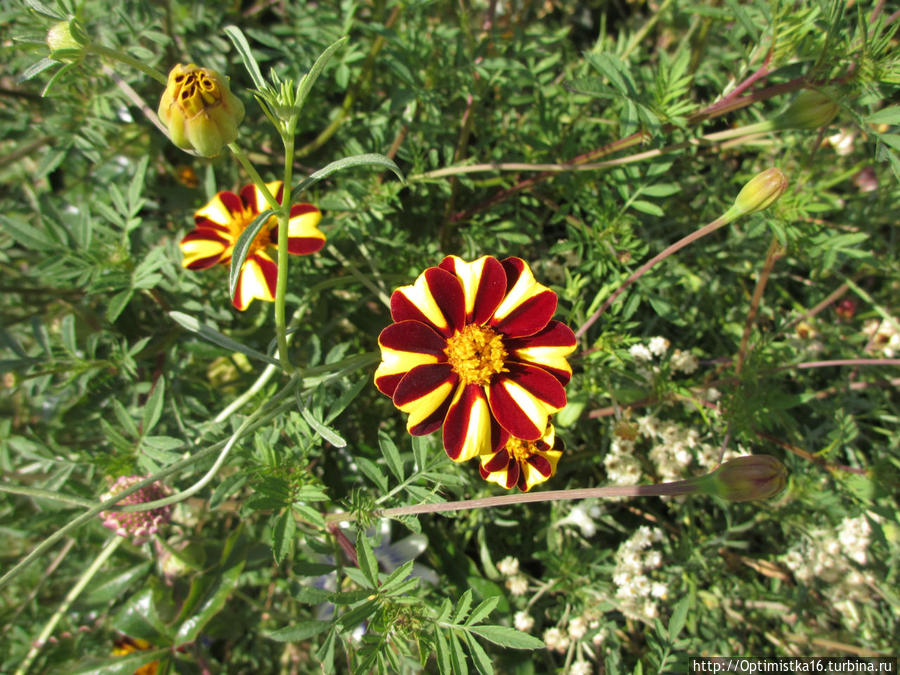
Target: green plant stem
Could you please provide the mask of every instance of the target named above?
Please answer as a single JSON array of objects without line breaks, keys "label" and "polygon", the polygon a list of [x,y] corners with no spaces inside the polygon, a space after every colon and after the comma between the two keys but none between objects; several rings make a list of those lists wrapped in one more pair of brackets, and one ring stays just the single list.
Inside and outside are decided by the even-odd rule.
[{"label": "green plant stem", "polygon": [[290,361],[288,351],[288,343],[286,337],[286,324],[285,309],[288,266],[289,225],[292,191],[294,146],[297,120],[297,115],[292,115],[282,136],[285,152],[283,194],[282,203],[278,212],[277,273],[277,278],[275,298],[275,327],[280,361],[286,373],[291,373],[294,369]]},{"label": "green plant stem", "polygon": [[181,502],[194,495],[206,486],[218,472],[237,442],[251,426],[264,416],[266,421],[270,420],[288,408],[293,406],[293,401],[280,405],[271,411],[271,406],[276,405],[294,390],[300,378],[294,376],[287,385],[266,402],[266,406],[257,409],[254,413],[247,417],[227,441],[212,466],[202,478],[189,488],[164,498],[158,500],[122,506],[115,510],[125,512],[146,511]]},{"label": "green plant stem", "polygon": [[228,147],[238,161],[248,174],[255,185],[259,188],[271,209],[277,211],[280,207],[275,197],[268,188],[265,182],[242,149],[235,143],[229,143]]},{"label": "green plant stem", "polygon": [[103,549],[70,590],[35,640],[31,649],[15,673],[15,675],[25,675],[45,643],[52,633],[58,623],[74,601],[81,593],[108,559],[125,540],[123,537],[113,536],[107,542]]},{"label": "green plant stem", "polygon": [[[617,289],[579,328],[575,333],[576,338],[580,338],[619,296],[625,290],[656,264],[695,241],[709,234],[733,220],[738,214],[735,209],[731,208],[722,216],[674,243],[645,263],[627,278]],[[593,350],[586,350],[584,354],[589,353]]]},{"label": "green plant stem", "polygon": [[[497,507],[525,503],[596,498],[662,496],[675,496],[691,494],[699,490],[698,479],[684,480],[652,485],[614,486],[515,494],[467,500],[430,504],[420,504],[379,510],[374,513],[374,517],[389,517]],[[356,514],[348,513],[335,513],[325,515],[325,523],[356,520]]]},{"label": "green plant stem", "polygon": [[112,59],[127,65],[138,70],[159,82],[163,85],[167,85],[167,77],[159,71],[143,62],[120,51],[99,45],[91,44],[86,47],[87,52]]},{"label": "green plant stem", "polygon": [[90,500],[75,496],[34,488],[6,483],[0,483],[0,492],[15,494],[41,499],[45,499],[61,503],[84,507],[93,507],[97,501]]},{"label": "green plant stem", "polygon": [[735,364],[735,374],[739,376],[747,354],[749,339],[767,283],[775,264],[785,254],[777,238],[773,236],[767,255],[752,296],[749,310],[747,315]]}]

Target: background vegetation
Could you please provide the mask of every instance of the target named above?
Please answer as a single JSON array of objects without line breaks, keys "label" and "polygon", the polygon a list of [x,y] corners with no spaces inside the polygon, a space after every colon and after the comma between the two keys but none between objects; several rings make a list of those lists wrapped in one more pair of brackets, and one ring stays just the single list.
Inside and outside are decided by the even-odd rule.
[{"label": "background vegetation", "polygon": [[[416,1],[207,3],[88,0],[55,4],[4,2],[0,121],[0,231],[3,396],[0,435],[2,563],[0,671],[131,672],[150,661],[162,672],[400,672],[619,673],[684,669],[688,654],[890,655],[900,630],[898,503],[898,175],[898,13],[884,2],[591,2]],[[495,495],[473,466],[450,463],[435,436],[410,440],[401,414],[371,385],[378,334],[390,320],[385,298],[445,255],[523,257],[560,298],[557,318],[578,329],[641,262],[725,212],[746,180],[771,165],[788,175],[789,190],[773,207],[721,229],[654,267],[581,335],[567,407],[556,419],[567,449],[549,489],[670,480],[705,473],[725,454],[766,453],[780,458],[790,470],[789,489],[773,501],[731,505],[708,498],[554,502],[371,522],[369,531],[326,526],[321,514]],[[252,354],[274,351],[271,306],[257,301],[243,314],[229,304],[226,270],[184,271],[177,244],[212,194],[250,182],[227,154],[209,161],[181,152],[147,120],[163,89],[147,75],[93,54],[71,64],[49,59],[44,35],[57,20],[76,14],[92,39],[160,69],[191,61],[224,72],[248,110],[238,141],[266,179],[278,179],[283,158],[277,137],[251,95],[252,82],[223,29],[240,26],[264,72],[298,80],[328,45],[348,34],[304,106],[294,167],[300,177],[344,156],[376,151],[396,160],[407,181],[363,167],[334,175],[304,195],[324,211],[325,249],[290,266],[291,358],[303,371],[301,394],[270,405],[286,380],[277,373],[237,408],[229,406],[267,367]],[[114,547],[85,590],[64,607],[63,599],[116,539],[93,514],[66,530],[120,476],[174,469],[165,481],[178,491],[197,483],[230,437],[235,447],[208,485],[177,505],[171,523],[149,544]],[[840,107],[837,116],[752,134],[734,129],[776,118],[803,88],[818,91]],[[376,559],[386,574],[417,555],[416,577],[405,567],[375,591]],[[147,648],[111,660],[125,635]],[[57,537],[31,565],[13,567],[51,535]]]}]

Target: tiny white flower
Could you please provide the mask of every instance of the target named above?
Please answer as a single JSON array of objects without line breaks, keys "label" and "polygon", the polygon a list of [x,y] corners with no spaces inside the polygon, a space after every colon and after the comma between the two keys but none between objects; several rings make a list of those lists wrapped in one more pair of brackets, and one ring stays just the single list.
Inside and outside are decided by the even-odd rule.
[{"label": "tiny white flower", "polygon": [[593,671],[591,664],[587,661],[583,660],[578,660],[572,664],[569,670],[569,675],[591,675]]},{"label": "tiny white flower", "polygon": [[515,613],[514,618],[514,625],[517,630],[524,632],[530,632],[534,624],[534,618],[525,611],[522,610]]},{"label": "tiny white flower", "polygon": [[546,630],[543,635],[543,640],[547,646],[548,649],[559,652],[564,652],[568,647],[569,643],[569,639],[559,628],[553,627]]},{"label": "tiny white flower", "polygon": [[668,349],[671,343],[666,338],[657,336],[650,339],[648,346],[650,352],[657,356],[662,356]]},{"label": "tiny white flower", "polygon": [[653,358],[651,351],[644,345],[639,343],[633,345],[629,348],[629,352],[636,361],[647,362],[651,361]]},{"label": "tiny white flower", "polygon": [[604,643],[608,636],[608,632],[606,628],[603,628],[594,635],[592,639],[592,643],[596,646],[600,646]]},{"label": "tiny white flower", "polygon": [[658,610],[657,605],[653,602],[648,600],[644,603],[643,610],[643,614],[645,618],[652,620],[658,616]]},{"label": "tiny white flower", "polygon": [[500,573],[507,577],[515,576],[519,570],[519,562],[517,558],[511,556],[507,556],[497,564],[497,568]]},{"label": "tiny white flower", "polygon": [[660,567],[662,563],[662,554],[658,551],[651,551],[646,554],[644,561],[645,568],[651,569],[655,569]]},{"label": "tiny white flower", "polygon": [[525,594],[528,589],[528,581],[523,575],[517,575],[507,579],[506,586],[510,591],[513,596],[520,596]]},{"label": "tiny white flower", "polygon": [[671,365],[673,370],[682,372],[686,374],[690,374],[697,370],[699,364],[697,358],[689,352],[682,351],[676,349],[671,358]]},{"label": "tiny white flower", "polygon": [[571,639],[576,641],[581,639],[587,631],[587,623],[582,617],[578,616],[569,621],[568,634]]},{"label": "tiny white flower", "polygon": [[668,587],[665,583],[659,582],[654,582],[651,587],[651,596],[659,598],[665,598],[668,593]]}]

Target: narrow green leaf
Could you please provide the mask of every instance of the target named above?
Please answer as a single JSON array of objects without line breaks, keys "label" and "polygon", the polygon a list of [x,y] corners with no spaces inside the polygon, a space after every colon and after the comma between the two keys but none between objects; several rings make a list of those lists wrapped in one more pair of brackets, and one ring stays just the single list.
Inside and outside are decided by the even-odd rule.
[{"label": "narrow green leaf", "polygon": [[472,603],[473,598],[472,589],[467,589],[459,599],[454,617],[451,623],[458,624],[462,623],[467,615]]},{"label": "narrow green leaf", "polygon": [[324,419],[324,424],[329,424],[346,409],[349,405],[370,382],[369,377],[363,377],[342,393],[329,409],[327,414]]},{"label": "narrow green leaf", "polygon": [[315,655],[322,669],[323,675],[328,675],[334,672],[334,659],[335,647],[337,635],[337,630],[331,629]]},{"label": "narrow green leaf", "polygon": [[404,480],[403,463],[400,457],[399,451],[393,441],[384,431],[380,430],[378,435],[379,445],[387,465],[390,470],[399,481]]},{"label": "narrow green leaf", "polygon": [[267,209],[257,216],[245,230],[241,234],[235,244],[229,269],[229,291],[231,298],[235,295],[241,271],[252,244],[258,234],[267,223],[270,217],[274,216],[274,211]]},{"label": "narrow green leaf", "polygon": [[369,600],[352,609],[345,614],[341,615],[337,621],[340,626],[341,633],[345,633],[354,630],[357,626],[371,617],[377,611],[378,603],[376,600]]},{"label": "narrow green leaf", "polygon": [[661,217],[664,215],[664,211],[657,205],[645,200],[637,199],[631,202],[631,207],[640,212],[657,217]]},{"label": "narrow green leaf", "polygon": [[201,323],[195,317],[176,311],[172,311],[168,314],[173,320],[184,328],[199,335],[205,339],[229,350],[242,353],[251,358],[276,366],[280,366],[279,362],[275,359],[226,336],[214,329]]},{"label": "narrow green leaf", "polygon": [[265,637],[279,642],[296,642],[306,640],[327,630],[331,625],[329,621],[307,620],[264,634]]},{"label": "narrow green leaf", "polygon": [[867,117],[865,121],[869,124],[879,124],[900,125],[900,105],[894,105],[880,110]]},{"label": "narrow green leaf", "polygon": [[142,423],[142,434],[146,435],[155,427],[161,417],[165,399],[165,378],[160,376],[157,380],[143,410]]},{"label": "narrow green leaf", "polygon": [[56,243],[47,233],[33,225],[24,219],[18,216],[14,216],[2,215],[0,219],[6,230],[18,243],[27,248],[36,251],[49,251],[56,248]]},{"label": "narrow green leaf", "polygon": [[366,477],[376,484],[381,492],[387,492],[388,488],[388,481],[387,477],[381,469],[373,462],[367,458],[361,456],[356,458],[357,465]]},{"label": "narrow green leaf", "polygon": [[[414,561],[409,560],[393,571],[383,582],[381,588],[382,592],[387,593],[391,593],[398,587],[405,582],[412,572]],[[418,583],[418,579],[412,577],[412,581]]]},{"label": "narrow green leaf", "polygon": [[456,632],[452,630],[449,632],[450,640],[450,659],[454,675],[468,675],[468,668],[464,651],[462,649],[459,638]]},{"label": "narrow green leaf", "polygon": [[346,447],[347,443],[338,433],[320,421],[316,419],[306,407],[301,407],[301,414],[306,422],[327,442],[338,448]]},{"label": "narrow green leaf", "polygon": [[143,562],[119,572],[114,572],[112,576],[100,578],[93,580],[86,595],[80,601],[88,605],[105,604],[115,599],[121,598],[131,586],[137,583],[147,574],[151,566],[151,562]]},{"label": "narrow green leaf", "polygon": [[452,671],[450,660],[449,646],[441,628],[435,628],[435,640],[436,660],[440,675],[450,675]]},{"label": "narrow green leaf", "polygon": [[171,633],[169,629],[158,614],[152,589],[146,588],[127,600],[123,607],[117,612],[109,624],[113,629],[132,637],[144,639],[155,645],[165,645],[172,644]]},{"label": "narrow green leaf", "polygon": [[452,604],[449,599],[445,598],[443,601],[439,610],[438,615],[435,619],[435,623],[445,623],[448,621],[452,611]]},{"label": "narrow green leaf", "polygon": [[469,654],[476,668],[481,675],[493,675],[494,671],[490,658],[481,646],[469,632],[463,634],[469,650]]},{"label": "narrow green leaf", "polygon": [[106,312],[106,319],[110,322],[115,322],[124,310],[130,301],[133,294],[133,289],[129,288],[119,292],[111,299]]},{"label": "narrow green leaf", "polygon": [[296,94],[296,111],[301,108],[313,85],[336,50],[343,46],[349,38],[345,36],[336,41],[326,48],[316,60],[311,68],[298,84]]},{"label": "narrow green leaf", "polygon": [[271,544],[273,555],[276,565],[280,565],[284,559],[293,549],[293,541],[296,530],[296,524],[291,509],[287,509],[276,517],[271,533]]},{"label": "narrow green leaf", "polygon": [[45,57],[30,65],[19,77],[17,81],[23,82],[28,80],[47,69],[59,64],[59,61]]},{"label": "narrow green leaf", "polygon": [[545,647],[543,641],[531,635],[519,631],[513,628],[502,626],[473,626],[468,630],[498,645],[511,648],[522,649],[540,649]]},{"label": "narrow green leaf", "polygon": [[119,400],[114,398],[112,401],[113,411],[118,422],[124,429],[127,434],[133,438],[137,439],[140,435],[136,424],[124,406]]},{"label": "narrow green leaf", "polygon": [[472,612],[466,622],[466,625],[475,625],[479,623],[491,613],[497,606],[501,598],[500,596],[492,596],[481,602]]},{"label": "narrow green leaf", "polygon": [[669,640],[673,642],[677,639],[684,627],[691,602],[689,595],[682,598],[675,607],[671,616],[668,627],[668,632]]},{"label": "narrow green leaf", "polygon": [[39,14],[47,18],[54,19],[58,21],[64,20],[66,17],[54,9],[41,2],[38,0],[25,0],[25,4],[30,8]]},{"label": "narrow green leaf", "polygon": [[255,87],[261,91],[267,89],[267,84],[262,75],[259,66],[241,29],[234,25],[230,25],[225,27],[224,31],[233,43],[254,83]]},{"label": "narrow green leaf", "polygon": [[330,163],[312,174],[297,185],[292,192],[292,202],[295,202],[304,191],[321,180],[338,171],[360,166],[378,166],[392,171],[402,181],[406,181],[398,166],[389,158],[383,155],[375,153],[368,153],[343,158]]},{"label": "narrow green leaf", "polygon": [[357,538],[356,547],[359,568],[371,584],[372,588],[378,587],[378,564],[371,546],[365,533],[360,533]]}]

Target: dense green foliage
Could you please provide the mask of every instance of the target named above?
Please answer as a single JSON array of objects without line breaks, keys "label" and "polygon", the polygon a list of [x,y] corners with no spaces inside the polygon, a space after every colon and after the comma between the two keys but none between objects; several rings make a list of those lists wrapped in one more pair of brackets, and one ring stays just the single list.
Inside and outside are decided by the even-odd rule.
[{"label": "dense green foliage", "polygon": [[[684,670],[688,655],[877,655],[894,653],[900,632],[898,486],[900,471],[900,271],[897,217],[900,137],[898,17],[879,2],[546,2],[228,2],[61,0],[53,7],[29,0],[2,4],[5,37],[0,82],[0,309],[2,524],[1,671],[126,673],[159,658],[159,672],[407,672],[606,673]],[[655,265],[581,333],[566,407],[554,421],[566,447],[556,475],[535,491],[676,480],[709,472],[724,454],[773,454],[789,468],[788,490],[773,500],[735,504],[704,497],[561,501],[377,520],[373,509],[492,496],[504,491],[480,478],[476,463],[453,464],[442,451],[439,434],[411,439],[403,415],[371,383],[390,293],[445,257],[521,256],[560,297],[556,318],[579,329],[642,262],[724,213],[747,180],[772,165],[788,175],[789,189],[771,208],[736,220]],[[185,270],[178,245],[199,209],[219,190],[235,190],[251,181],[228,153],[206,160],[180,151],[150,121],[164,86],[105,54],[47,50],[47,29],[75,15],[92,41],[162,71],[190,61],[225,73],[247,110],[237,142],[267,181],[283,177],[283,150],[226,27],[239,26],[265,78],[298,82],[326,48],[347,35],[308,94],[297,129],[293,184],[340,158],[375,152],[397,163],[405,181],[374,160],[330,174],[301,195],[321,208],[327,244],[319,254],[290,259],[287,300],[292,378],[278,370],[271,304],[257,301],[241,313],[229,303],[228,269]],[[170,524],[143,546],[120,540],[87,511],[120,475],[161,473],[175,492],[196,484],[211,469],[209,479],[177,504]],[[817,91],[839,107],[836,117],[740,129],[777,118],[803,89]],[[109,658],[122,635],[146,641],[152,650]],[[31,564],[13,567],[50,536],[56,537]],[[340,526],[324,517],[341,509],[358,519]],[[61,605],[90,570],[88,588]],[[264,383],[231,406],[268,369]],[[34,647],[51,619],[55,630]]]}]

